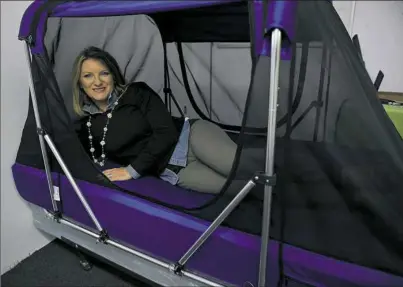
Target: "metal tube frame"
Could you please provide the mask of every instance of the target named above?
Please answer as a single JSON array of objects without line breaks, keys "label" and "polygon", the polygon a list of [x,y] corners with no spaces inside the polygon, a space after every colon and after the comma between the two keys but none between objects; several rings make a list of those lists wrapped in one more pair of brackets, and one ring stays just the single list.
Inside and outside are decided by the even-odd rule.
[{"label": "metal tube frame", "polygon": [[[274,172],[274,161],[275,141],[277,114],[277,104],[279,84],[280,55],[281,49],[281,31],[278,29],[274,29],[271,33],[271,54],[270,77],[269,107],[266,155],[266,166],[265,168],[266,176],[273,176]],[[265,286],[266,282],[267,257],[270,234],[271,209],[272,193],[272,185],[266,185],[265,188],[263,211],[262,231],[261,236],[261,243],[259,269],[259,275],[258,286]]]},{"label": "metal tube frame", "polygon": [[[29,44],[25,42],[26,46],[25,50],[29,67],[29,85],[35,116],[45,167],[46,173],[48,177],[48,181],[54,212],[53,214],[45,211],[50,217],[59,223],[70,227],[96,239],[106,244],[113,246],[145,260],[156,265],[167,269],[173,271],[172,265],[135,250],[113,240],[111,240],[102,228],[100,224],[73,177],[49,135],[44,133],[40,120],[40,115],[39,115],[31,68],[31,61]],[[50,169],[46,149],[45,140],[65,174],[84,207],[96,226],[96,227],[101,234],[97,234],[89,230],[60,217],[57,213],[58,210],[52,193],[53,189],[52,179],[50,175]],[[200,276],[188,271],[182,270],[180,275],[198,281],[204,285],[222,287],[223,285]]]},{"label": "metal tube frame", "polygon": [[[166,269],[171,270],[171,265],[165,262],[143,253],[128,247],[124,245],[109,238],[104,241],[105,245],[110,245],[131,254],[158,266]],[[98,234],[95,233],[74,223],[73,223],[68,220],[62,218],[57,221],[60,223],[85,234],[96,239],[98,238]],[[183,271],[182,275],[191,279],[198,281],[204,285],[209,286],[222,287],[226,286],[199,276],[191,272]],[[54,215],[46,211],[48,218],[54,218]]]},{"label": "metal tube frame", "polygon": [[53,197],[53,187],[48,158],[45,145],[45,140],[58,162],[65,173],[69,181],[72,185],[74,190],[94,223],[97,229],[101,232],[101,236],[105,236],[102,228],[99,222],[75,181],[67,167],[64,163],[56,147],[49,136],[42,128],[38,107],[35,89],[33,83],[33,79],[31,67],[31,57],[29,45],[26,41],[25,46],[25,52],[28,63],[29,69],[29,88],[31,92],[31,96],[35,117],[36,123],[42,151],[44,162],[46,172],[52,201],[53,208],[55,213],[58,211],[57,206]]},{"label": "metal tube frame", "polygon": [[[29,82],[35,114],[43,156],[45,164],[52,201],[54,205],[54,211],[57,211],[57,207],[54,201],[52,192],[53,188],[50,175],[50,171],[44,141],[46,141],[80,200],[96,226],[101,235],[96,234],[88,230],[61,218],[57,218],[58,222],[69,226],[99,240],[101,236],[103,243],[111,245],[162,267],[171,270],[177,274],[191,278],[205,284],[213,286],[221,286],[221,285],[187,271],[183,270],[184,265],[192,256],[240,203],[261,178],[257,175],[247,183],[244,187],[187,251],[176,264],[170,265],[161,261],[125,246],[108,238],[79,188],[53,142],[47,134],[43,135],[33,83],[31,69],[29,69]],[[279,67],[281,43],[281,31],[275,28],[272,32],[270,90],[267,142],[266,151],[266,162],[264,178],[265,188],[263,218],[261,241],[261,246],[259,268],[259,286],[265,286],[267,259],[267,254],[269,239],[272,187],[274,178],[273,176],[275,135],[276,127],[276,118],[278,89]],[[26,53],[29,66],[31,62],[28,43],[26,43]]]},{"label": "metal tube frame", "polygon": [[239,205],[239,204],[256,184],[253,180],[250,180],[235,197],[220,214],[210,225],[205,231],[195,242],[180,259],[174,269],[175,272],[180,272],[183,267],[194,253],[195,253],[210,236],[221,224],[229,215],[233,210],[233,209]]},{"label": "metal tube frame", "polygon": [[[29,88],[31,93],[31,97],[35,118],[37,129],[40,130],[42,129],[42,126],[39,114],[36,95],[34,87],[31,66],[31,60],[29,48],[28,43],[26,43],[24,51],[28,65],[29,75]],[[53,182],[50,170],[48,156],[44,140],[43,134],[39,133],[38,135],[42,154],[44,162],[45,170],[49,189],[53,210],[56,214],[59,211],[55,200],[53,195],[54,189]]]},{"label": "metal tube frame", "polygon": [[[269,235],[271,212],[272,187],[275,183],[274,168],[274,157],[275,141],[277,106],[280,60],[281,42],[281,31],[278,29],[273,29],[271,36],[272,41],[271,50],[271,65],[269,101],[268,130],[267,135],[266,158],[265,174],[263,175],[264,193],[264,206],[263,215],[259,269],[259,286],[265,286],[266,277],[267,255],[270,233]],[[173,267],[174,273],[180,273],[189,259],[202,245],[208,238],[220,225],[229,215],[232,211],[243,199],[258,182],[262,183],[262,179],[257,175],[253,180],[251,179],[245,186],[196,241]]]},{"label": "metal tube frame", "polygon": [[82,193],[80,189],[77,185],[69,170],[65,164],[63,160],[56,147],[51,139],[47,133],[44,137],[46,141],[57,160],[60,165],[78,197],[98,230],[98,231],[102,232],[103,230],[99,222],[88,203]]}]

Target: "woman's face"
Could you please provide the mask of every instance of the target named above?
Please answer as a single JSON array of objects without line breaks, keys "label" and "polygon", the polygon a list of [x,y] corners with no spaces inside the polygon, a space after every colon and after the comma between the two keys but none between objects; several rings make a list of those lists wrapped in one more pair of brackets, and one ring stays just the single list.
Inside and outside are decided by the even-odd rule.
[{"label": "woman's face", "polygon": [[105,65],[101,62],[97,60],[93,59],[86,59],[82,64],[80,76],[80,84],[87,96],[97,103],[102,105],[106,103],[109,95],[113,89],[113,76]]}]

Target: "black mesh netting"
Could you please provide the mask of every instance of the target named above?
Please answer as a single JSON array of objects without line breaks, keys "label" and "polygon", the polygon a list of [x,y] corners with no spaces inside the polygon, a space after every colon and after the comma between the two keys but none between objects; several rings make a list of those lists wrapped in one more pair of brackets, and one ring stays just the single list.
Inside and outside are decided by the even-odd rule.
[{"label": "black mesh netting", "polygon": [[[403,274],[402,248],[403,232],[403,195],[402,191],[403,165],[403,147],[401,139],[378,101],[376,90],[360,60],[344,26],[331,4],[324,1],[299,1],[293,60],[281,62],[278,105],[275,168],[278,180],[275,190],[272,210],[271,237],[311,250],[346,260]],[[267,127],[269,97],[270,59],[261,57],[257,63],[244,116],[245,126],[249,128]],[[238,174],[251,176],[255,168],[263,170],[266,144],[265,137],[243,135],[243,148],[240,156]],[[253,214],[250,210],[250,215],[242,223],[257,232],[259,227],[252,228]],[[257,200],[251,202],[261,202],[262,188],[257,188],[252,193]],[[256,207],[261,205],[250,203]]]},{"label": "black mesh netting", "polygon": [[[275,168],[277,176],[272,209],[271,237],[310,250],[360,264],[403,274],[403,156],[402,141],[377,99],[376,91],[340,19],[331,4],[326,1],[299,1],[293,59],[281,61],[277,121]],[[227,193],[232,195],[248,181],[256,171],[264,171],[265,165],[266,133],[261,133],[267,126],[269,95],[270,59],[262,56],[255,62],[253,74],[249,49],[236,42],[232,50],[221,43],[183,43],[180,50],[175,43],[168,43],[167,47],[168,69],[171,89],[181,108],[191,118],[203,116],[223,125],[244,126],[241,135],[229,133],[238,144],[237,168],[228,180]],[[38,80],[43,80],[52,68],[69,114],[72,115],[71,80],[70,68],[77,54],[86,46],[93,45],[105,48],[116,58],[127,80],[145,81],[164,98],[164,51],[159,29],[149,17],[139,16],[49,19],[46,37],[49,59],[53,66],[37,69],[42,75]],[[226,221],[225,225],[254,234],[260,234],[262,209],[262,189],[258,185]],[[196,216],[212,221],[229,201],[226,195],[205,208],[191,212]],[[59,90],[50,84],[44,88],[44,99],[40,103],[48,102],[54,112],[60,102],[53,99]],[[85,175],[78,173],[85,158],[75,159],[67,155],[73,174],[85,179]],[[54,136],[60,147],[64,140],[70,144],[62,149],[65,154],[78,142],[56,132]],[[23,156],[28,154],[28,146],[21,144],[19,161],[24,162]],[[57,128],[58,114],[52,122],[60,133],[67,130],[63,125]],[[47,61],[42,59],[33,62],[46,67]],[[23,137],[37,136],[26,131]],[[188,81],[188,88],[184,80],[184,70]],[[173,114],[177,114],[176,106],[172,105]],[[179,61],[182,53],[185,61]]]}]

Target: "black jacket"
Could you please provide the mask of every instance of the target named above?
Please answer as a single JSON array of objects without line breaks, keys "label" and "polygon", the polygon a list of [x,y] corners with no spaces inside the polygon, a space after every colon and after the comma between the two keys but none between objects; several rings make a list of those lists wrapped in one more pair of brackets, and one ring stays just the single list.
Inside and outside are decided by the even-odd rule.
[{"label": "black jacket", "polygon": [[[130,84],[123,96],[120,98],[119,103],[113,112],[109,124],[104,147],[107,160],[117,163],[123,166],[131,165],[140,175],[158,175],[164,170],[168,163],[178,140],[183,123],[183,119],[172,118],[158,94],[153,91],[145,82],[136,82]],[[100,157],[101,151],[100,143],[107,118],[107,112],[93,115],[91,130],[96,157]],[[88,117],[86,116],[79,121],[77,132],[84,147],[88,153],[90,148],[88,136],[89,136],[87,126]]]}]

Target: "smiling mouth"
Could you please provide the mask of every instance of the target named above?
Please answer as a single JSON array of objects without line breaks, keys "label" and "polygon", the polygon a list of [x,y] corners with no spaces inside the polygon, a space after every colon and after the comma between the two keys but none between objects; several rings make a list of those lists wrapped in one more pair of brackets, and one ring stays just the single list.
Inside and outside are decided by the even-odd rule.
[{"label": "smiling mouth", "polygon": [[106,88],[104,87],[100,88],[94,88],[93,91],[98,93],[103,92],[104,92]]}]

